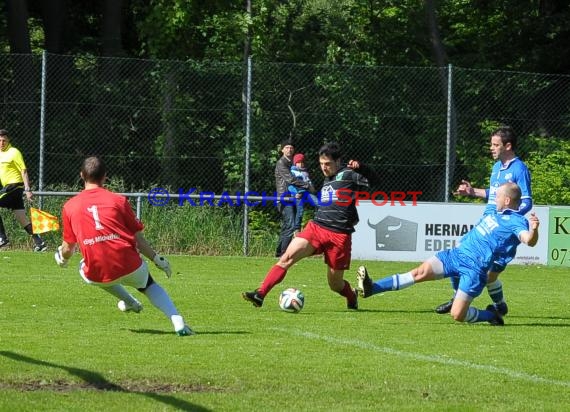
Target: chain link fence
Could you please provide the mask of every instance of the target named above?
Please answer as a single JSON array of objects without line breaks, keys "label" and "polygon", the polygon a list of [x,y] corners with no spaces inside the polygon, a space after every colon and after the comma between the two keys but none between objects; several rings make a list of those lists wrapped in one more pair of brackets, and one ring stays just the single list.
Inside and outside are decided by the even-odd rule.
[{"label": "chain link fence", "polygon": [[381,67],[281,64],[252,61],[251,65],[236,63],[150,60],[45,54],[39,55],[0,54],[0,127],[10,130],[13,145],[23,151],[34,188],[49,191],[82,189],[77,170],[85,155],[98,154],[106,159],[114,188],[124,192],[144,192],[157,186],[173,190],[194,188],[217,193],[243,191],[248,172],[250,190],[271,192],[275,190],[273,172],[279,154],[278,145],[286,136],[294,139],[297,151],[305,153],[308,167],[317,185],[322,181],[316,151],[327,141],[339,141],[347,159],[354,158],[374,167],[382,179],[374,190],[393,191],[422,191],[421,201],[447,201],[451,191],[462,178],[486,179],[489,171],[488,160],[489,123],[496,122],[512,125],[521,140],[519,151],[524,159],[526,136],[540,136],[570,139],[570,76],[454,68]]},{"label": "chain link fence", "polygon": [[[85,155],[98,153],[107,160],[112,176],[130,191],[144,191],[155,185],[176,188],[195,188],[217,192],[243,190],[245,167],[245,139],[250,141],[249,173],[251,190],[274,191],[273,170],[278,154],[278,143],[286,137],[292,136],[299,152],[305,152],[311,173],[319,179],[316,151],[324,142],[334,140],[340,142],[347,158],[355,158],[373,166],[382,177],[381,190],[422,190],[424,201],[445,201],[447,192],[472,164],[471,159],[487,155],[488,134],[484,133],[482,123],[494,121],[512,125],[521,138],[524,152],[524,137],[530,134],[570,139],[570,76],[447,68],[365,67],[252,63],[252,83],[247,83],[246,68],[243,64],[215,62],[188,62],[50,55],[37,56],[0,54],[1,81],[0,126],[10,130],[14,145],[22,150],[36,188],[78,187],[78,166]],[[246,131],[244,94],[250,87],[250,129]]]}]

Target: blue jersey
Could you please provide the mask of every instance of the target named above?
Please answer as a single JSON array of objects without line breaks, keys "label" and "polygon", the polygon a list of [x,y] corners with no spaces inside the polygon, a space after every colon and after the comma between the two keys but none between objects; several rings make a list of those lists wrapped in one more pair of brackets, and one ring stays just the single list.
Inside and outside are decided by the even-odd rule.
[{"label": "blue jersey", "polygon": [[490,186],[487,192],[487,197],[488,201],[484,214],[492,214],[496,213],[496,193],[499,187],[505,183],[511,182],[517,184],[521,190],[521,203],[518,212],[523,215],[527,213],[532,207],[532,197],[530,173],[525,163],[521,161],[518,157],[515,157],[504,166],[501,161],[497,161],[493,166],[490,179]]},{"label": "blue jersey", "polygon": [[[301,169],[294,165],[290,169],[293,177],[298,180],[312,184],[308,173],[305,169]],[[306,192],[308,190],[292,185],[288,185],[288,191],[293,195]]]},{"label": "blue jersey", "polygon": [[485,215],[478,224],[463,237],[460,244],[457,249],[467,258],[476,263],[478,267],[486,271],[489,270],[495,260],[502,257],[521,243],[519,238],[521,233],[529,230],[529,224],[526,218],[515,211],[508,209],[502,212],[497,212]]}]

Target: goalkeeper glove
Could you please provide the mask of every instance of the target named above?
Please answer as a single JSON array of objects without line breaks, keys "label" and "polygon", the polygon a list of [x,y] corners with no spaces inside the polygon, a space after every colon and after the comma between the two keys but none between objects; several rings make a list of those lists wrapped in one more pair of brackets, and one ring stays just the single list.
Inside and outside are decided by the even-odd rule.
[{"label": "goalkeeper glove", "polygon": [[67,267],[68,263],[68,259],[64,258],[62,254],[62,246],[59,246],[56,251],[54,255],[54,258],[59,267]]},{"label": "goalkeeper glove", "polygon": [[153,261],[156,266],[156,267],[165,272],[166,276],[170,278],[172,273],[171,269],[170,264],[166,258],[158,254],[155,254]]}]

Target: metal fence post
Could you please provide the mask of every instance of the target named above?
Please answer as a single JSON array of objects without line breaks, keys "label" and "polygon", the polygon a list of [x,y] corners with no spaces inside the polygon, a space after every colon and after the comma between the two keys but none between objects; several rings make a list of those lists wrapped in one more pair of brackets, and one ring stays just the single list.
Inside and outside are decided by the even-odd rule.
[{"label": "metal fence post", "polygon": [[[246,116],[245,127],[245,142],[244,189],[244,195],[249,192],[250,169],[249,171],[250,154],[251,106],[251,92],[252,70],[252,60],[251,56],[248,56],[247,63],[247,75],[245,99],[245,112]],[[244,204],[243,242],[243,252],[244,256],[248,256],[249,246],[248,228],[249,224],[248,215],[249,209],[247,203]]]},{"label": "metal fence post", "polygon": [[[44,49],[42,53],[41,78],[40,124],[39,170],[38,183],[38,187],[39,191],[43,191],[44,187],[44,158],[45,136],[45,116],[46,110],[45,105],[46,97],[47,59],[47,53]],[[39,207],[42,208],[43,204],[43,197],[39,195]]]},{"label": "metal fence post", "polygon": [[142,213],[141,208],[141,196],[137,196],[136,199],[136,216],[140,221]]},{"label": "metal fence post", "polygon": [[448,75],[447,98],[447,114],[446,125],[447,123],[446,132],[446,161],[445,184],[445,196],[444,200],[447,204],[449,202],[450,184],[451,169],[453,166],[451,163],[451,128],[452,106],[452,66],[450,63],[448,66]]}]

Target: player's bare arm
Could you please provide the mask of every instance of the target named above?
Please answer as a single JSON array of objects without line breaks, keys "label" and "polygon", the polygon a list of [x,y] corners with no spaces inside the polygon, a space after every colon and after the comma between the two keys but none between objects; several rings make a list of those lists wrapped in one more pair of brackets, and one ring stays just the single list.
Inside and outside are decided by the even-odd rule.
[{"label": "player's bare arm", "polygon": [[62,244],[57,248],[55,253],[54,258],[59,267],[67,267],[69,260],[75,251],[76,243],[70,243],[62,240]]},{"label": "player's bare arm", "polygon": [[367,179],[369,183],[378,183],[380,180],[380,178],[376,171],[364,164],[360,162],[361,161],[350,159],[347,164],[347,167],[352,169],[363,176]]},{"label": "player's bare arm", "polygon": [[143,234],[144,233],[140,231],[135,234],[135,236],[137,243],[137,249],[146,257],[151,260],[153,260],[156,254],[156,253],[152,247],[146,239]]},{"label": "player's bare arm", "polygon": [[64,241],[62,241],[61,248],[61,254],[63,258],[67,260],[67,259],[71,258],[75,251],[76,247],[76,243],[71,243]]},{"label": "player's bare arm", "polygon": [[461,196],[476,197],[486,199],[486,190],[482,188],[476,188],[472,187],[470,181],[462,180],[456,191],[452,193],[456,196]]},{"label": "player's bare arm", "polygon": [[536,245],[538,241],[539,235],[538,230],[540,223],[539,219],[533,211],[529,219],[529,231],[522,232],[519,237],[522,243],[532,247]]},{"label": "player's bare arm", "polygon": [[21,174],[24,185],[24,189],[26,197],[29,201],[33,198],[33,194],[30,187],[29,177],[28,174],[27,169],[23,169],[22,171],[21,169]]},{"label": "player's bare arm", "polygon": [[142,254],[153,262],[156,266],[158,268],[166,273],[167,277],[171,277],[172,271],[170,265],[167,259],[159,254],[154,249],[149,243],[144,236],[142,231],[140,231],[135,234],[135,236],[137,243],[137,248]]},{"label": "player's bare arm", "polygon": [[357,160],[352,160],[352,159],[348,161],[347,166],[347,167],[355,170],[360,168],[360,162]]}]

